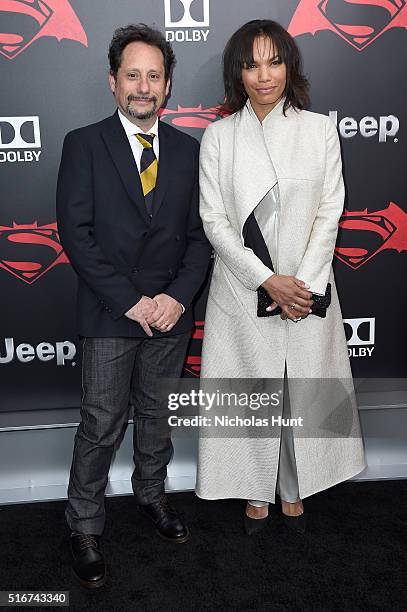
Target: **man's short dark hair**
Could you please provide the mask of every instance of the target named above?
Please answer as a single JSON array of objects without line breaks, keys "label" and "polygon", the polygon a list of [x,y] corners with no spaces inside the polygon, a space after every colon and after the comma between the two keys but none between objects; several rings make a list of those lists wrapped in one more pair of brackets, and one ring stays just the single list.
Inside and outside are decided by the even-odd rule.
[{"label": "man's short dark hair", "polygon": [[308,92],[309,84],[302,72],[302,64],[300,52],[295,41],[287,31],[277,22],[270,20],[254,20],[245,24],[234,33],[226,45],[223,56],[223,73],[225,93],[225,97],[222,108],[225,112],[234,113],[244,107],[248,98],[242,82],[242,68],[253,63],[253,43],[256,38],[265,36],[271,39],[274,45],[275,52],[286,65],[287,73],[287,80],[284,94],[286,98],[283,110],[284,114],[288,107],[293,107],[301,110],[310,104]]},{"label": "man's short dark hair", "polygon": [[121,64],[123,51],[128,44],[135,42],[143,42],[147,44],[158,48],[162,52],[164,59],[165,78],[166,83],[171,76],[171,72],[176,62],[175,55],[171,46],[160,31],[152,28],[144,24],[129,24],[131,25],[116,29],[109,47],[109,55],[108,53],[111,74],[116,78],[118,70]]}]

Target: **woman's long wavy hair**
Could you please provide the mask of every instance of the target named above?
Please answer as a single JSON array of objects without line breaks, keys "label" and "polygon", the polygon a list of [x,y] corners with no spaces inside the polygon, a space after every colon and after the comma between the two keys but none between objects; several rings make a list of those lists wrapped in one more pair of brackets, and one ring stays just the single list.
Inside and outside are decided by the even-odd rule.
[{"label": "woman's long wavy hair", "polygon": [[301,110],[309,105],[309,85],[308,81],[302,72],[302,62],[300,52],[296,43],[289,33],[277,22],[270,20],[254,20],[245,24],[232,35],[225,48],[223,56],[223,74],[225,94],[224,102],[221,107],[222,112],[229,114],[236,112],[244,107],[248,98],[242,82],[242,69],[253,63],[253,42],[258,37],[269,37],[273,44],[274,52],[285,63],[287,72],[287,80],[284,95],[286,96],[283,108],[284,116],[289,106]]}]

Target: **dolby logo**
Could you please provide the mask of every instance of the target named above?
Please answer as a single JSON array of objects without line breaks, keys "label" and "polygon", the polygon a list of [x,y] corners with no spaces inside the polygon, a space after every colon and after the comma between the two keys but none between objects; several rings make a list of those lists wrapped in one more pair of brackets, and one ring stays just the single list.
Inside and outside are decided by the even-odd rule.
[{"label": "dolby logo", "polygon": [[209,34],[210,18],[210,0],[164,0],[165,24],[167,41],[172,42],[206,42]]},{"label": "dolby logo", "polygon": [[38,116],[27,116],[25,117],[0,117],[0,163],[23,163],[38,162],[41,154],[41,140],[39,118]]},{"label": "dolby logo", "polygon": [[343,319],[347,341],[349,357],[354,357],[358,358],[363,357],[371,357],[375,347],[375,318],[354,318],[350,319]]}]

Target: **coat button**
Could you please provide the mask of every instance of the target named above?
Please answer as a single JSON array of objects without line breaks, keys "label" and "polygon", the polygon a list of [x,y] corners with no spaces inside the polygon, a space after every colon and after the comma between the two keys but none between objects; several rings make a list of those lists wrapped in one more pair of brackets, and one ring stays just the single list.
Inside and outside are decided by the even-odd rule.
[{"label": "coat button", "polygon": [[178,233],[176,236],[176,241],[180,241],[180,236]]},{"label": "coat button", "polygon": [[168,272],[169,277],[172,277],[173,273],[172,269],[169,269]]},{"label": "coat button", "polygon": [[133,273],[136,273],[140,270],[138,268],[133,268]]}]

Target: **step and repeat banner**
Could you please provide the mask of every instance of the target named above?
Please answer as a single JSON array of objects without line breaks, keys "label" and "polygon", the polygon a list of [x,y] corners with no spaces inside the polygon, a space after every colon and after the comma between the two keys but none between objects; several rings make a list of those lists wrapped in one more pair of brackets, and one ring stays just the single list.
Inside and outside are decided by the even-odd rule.
[{"label": "step and repeat banner", "polygon": [[[67,131],[100,120],[116,110],[107,82],[107,50],[114,28],[140,21],[159,28],[173,44],[177,59],[172,91],[161,119],[200,139],[207,124],[219,120],[218,105],[222,99],[221,56],[228,37],[247,20],[266,17],[280,22],[295,37],[303,55],[305,71],[311,83],[312,110],[331,116],[341,137],[347,197],[339,232],[334,264],[354,377],[404,377],[406,372],[407,317],[407,227],[406,144],[407,0],[135,0],[0,0],[0,62],[2,94],[0,98],[0,289],[0,411],[77,407],[80,402],[80,343],[76,335],[75,318],[76,277],[60,244],[55,209],[55,186],[63,139]],[[196,303],[196,325],[185,367],[185,376],[199,376],[201,342],[204,332],[206,287]]]}]

